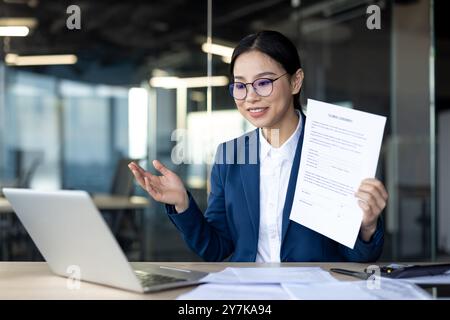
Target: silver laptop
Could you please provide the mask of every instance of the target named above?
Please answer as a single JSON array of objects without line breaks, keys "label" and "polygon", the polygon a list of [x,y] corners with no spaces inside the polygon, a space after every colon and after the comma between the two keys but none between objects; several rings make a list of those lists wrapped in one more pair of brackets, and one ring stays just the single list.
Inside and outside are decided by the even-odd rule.
[{"label": "silver laptop", "polygon": [[130,264],[104,220],[88,194],[83,191],[62,191],[46,192],[27,189],[4,188],[3,191],[17,215],[51,269],[55,274],[66,277],[74,277],[74,269],[81,280],[92,282],[137,292],[151,292],[191,285],[201,283],[200,279],[207,275],[206,273],[176,268],[170,266],[141,264]]}]

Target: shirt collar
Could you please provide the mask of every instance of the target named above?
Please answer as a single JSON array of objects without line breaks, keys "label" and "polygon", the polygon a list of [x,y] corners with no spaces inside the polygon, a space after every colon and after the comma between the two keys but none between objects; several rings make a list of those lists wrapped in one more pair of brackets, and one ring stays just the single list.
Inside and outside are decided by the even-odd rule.
[{"label": "shirt collar", "polygon": [[302,126],[302,117],[299,111],[295,110],[299,118],[297,126],[294,132],[279,148],[275,148],[267,141],[262,132],[261,128],[259,129],[260,151],[260,161],[263,161],[269,154],[269,152],[275,153],[279,153],[283,159],[293,160],[293,159],[300,135]]}]

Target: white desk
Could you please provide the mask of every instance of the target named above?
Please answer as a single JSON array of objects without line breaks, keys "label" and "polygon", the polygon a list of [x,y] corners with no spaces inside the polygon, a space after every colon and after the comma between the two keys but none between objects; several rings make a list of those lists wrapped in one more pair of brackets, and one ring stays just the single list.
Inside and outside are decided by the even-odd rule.
[{"label": "white desk", "polygon": [[[141,294],[85,282],[81,282],[80,289],[76,289],[72,290],[67,288],[67,279],[62,277],[57,276],[52,273],[45,262],[0,262],[0,299],[113,299],[144,299],[148,300],[161,299],[174,299],[181,294],[189,291],[196,287],[190,287],[175,289],[149,294]],[[318,266],[328,270],[332,267],[360,270],[367,266],[366,264],[348,263],[293,263],[271,264],[245,263],[167,263],[159,262],[158,265],[164,265],[201,271],[212,272],[220,271],[227,267],[250,267],[287,266],[291,267],[298,266],[303,266],[307,267]],[[343,275],[332,273],[337,279],[346,280],[356,280],[354,278]],[[148,262],[137,263],[138,264],[153,264]]]},{"label": "white desk", "polygon": [[9,213],[13,212],[12,208],[10,204],[6,198],[0,197],[0,213]]}]

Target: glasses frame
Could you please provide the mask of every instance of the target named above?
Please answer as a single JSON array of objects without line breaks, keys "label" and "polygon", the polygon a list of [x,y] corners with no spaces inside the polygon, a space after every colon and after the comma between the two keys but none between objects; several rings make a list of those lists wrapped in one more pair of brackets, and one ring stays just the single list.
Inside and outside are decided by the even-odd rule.
[{"label": "glasses frame", "polygon": [[[260,78],[256,79],[252,82],[250,82],[246,83],[237,81],[229,84],[229,92],[232,97],[237,100],[245,100],[248,94],[248,90],[247,85],[251,84],[255,92],[258,96],[265,97],[270,96],[273,91],[273,83],[285,75],[289,73],[287,72],[283,74],[274,79],[266,78]],[[257,92],[257,90],[254,85],[255,81],[256,82],[260,80],[267,80],[271,82],[271,88],[270,93],[266,95],[262,95]],[[244,97],[239,99],[235,97],[234,96],[232,92],[233,92],[233,88],[235,84],[243,84],[245,87],[246,93]]]}]

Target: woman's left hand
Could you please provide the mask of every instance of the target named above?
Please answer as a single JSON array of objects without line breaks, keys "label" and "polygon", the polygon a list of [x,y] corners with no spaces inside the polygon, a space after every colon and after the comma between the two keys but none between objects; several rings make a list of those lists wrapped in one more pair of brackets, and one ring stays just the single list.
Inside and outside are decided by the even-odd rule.
[{"label": "woman's left hand", "polygon": [[358,202],[359,206],[363,209],[363,215],[361,227],[361,236],[364,241],[369,241],[376,230],[378,218],[382,211],[386,207],[386,203],[388,198],[388,194],[383,184],[378,180],[374,178],[367,178],[362,181],[358,190],[354,195],[359,199]]}]

